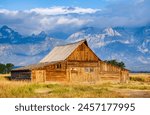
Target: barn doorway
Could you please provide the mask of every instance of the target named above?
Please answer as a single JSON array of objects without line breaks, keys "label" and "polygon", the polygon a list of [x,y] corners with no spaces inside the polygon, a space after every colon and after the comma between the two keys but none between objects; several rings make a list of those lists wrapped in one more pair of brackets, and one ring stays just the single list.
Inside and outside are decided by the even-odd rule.
[{"label": "barn doorway", "polygon": [[36,82],[44,82],[46,77],[46,73],[45,70],[37,70],[36,73]]}]

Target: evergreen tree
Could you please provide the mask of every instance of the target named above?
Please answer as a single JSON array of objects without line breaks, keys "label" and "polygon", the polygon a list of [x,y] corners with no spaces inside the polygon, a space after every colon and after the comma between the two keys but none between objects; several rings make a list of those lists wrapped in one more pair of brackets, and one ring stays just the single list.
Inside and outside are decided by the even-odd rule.
[{"label": "evergreen tree", "polygon": [[0,62],[0,73],[2,74],[6,73],[6,69],[5,64],[1,64]]},{"label": "evergreen tree", "polygon": [[115,60],[105,60],[106,63],[116,66],[123,68],[125,68],[125,66],[124,62],[119,62]]},{"label": "evergreen tree", "polygon": [[6,69],[6,73],[10,73],[14,66],[13,64],[9,63],[8,63],[5,65]]},{"label": "evergreen tree", "polygon": [[3,74],[10,73],[14,66],[14,65],[10,63],[4,64],[0,63],[0,73]]}]

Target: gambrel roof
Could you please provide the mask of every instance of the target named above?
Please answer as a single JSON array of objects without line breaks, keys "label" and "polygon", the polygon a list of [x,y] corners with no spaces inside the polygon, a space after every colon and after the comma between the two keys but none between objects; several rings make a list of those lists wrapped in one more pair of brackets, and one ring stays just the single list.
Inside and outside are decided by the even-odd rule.
[{"label": "gambrel roof", "polygon": [[57,46],[53,49],[52,50],[47,56],[40,61],[40,63],[50,62],[63,61],[66,59],[67,59],[67,57],[71,55],[71,54],[77,47],[83,43],[85,43],[88,47],[87,41],[85,40],[80,41],[78,42],[65,45]]}]

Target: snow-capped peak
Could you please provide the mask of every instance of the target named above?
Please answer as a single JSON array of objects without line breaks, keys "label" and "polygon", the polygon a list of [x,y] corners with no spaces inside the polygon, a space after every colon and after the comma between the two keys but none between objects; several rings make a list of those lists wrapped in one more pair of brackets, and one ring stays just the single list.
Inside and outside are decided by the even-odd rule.
[{"label": "snow-capped peak", "polygon": [[81,30],[77,32],[72,34],[72,35],[69,36],[67,40],[69,41],[73,41],[75,42],[83,39],[87,39],[87,41],[91,41],[92,38],[92,41],[95,41],[95,43],[101,42],[102,41],[106,38],[110,36],[110,37],[115,38],[115,36],[116,36],[120,37],[121,35],[120,33],[115,30],[111,28],[107,28],[102,31],[100,30],[102,29],[99,29],[91,27],[88,27],[84,28]]},{"label": "snow-capped peak", "polygon": [[103,31],[107,34],[105,35],[112,36],[121,36],[121,34],[115,30],[113,30],[113,29],[109,27],[110,28],[107,28]]},{"label": "snow-capped peak", "polygon": [[74,40],[84,36],[84,34],[81,30],[81,33],[80,31],[75,33],[71,35],[70,34],[69,40]]}]

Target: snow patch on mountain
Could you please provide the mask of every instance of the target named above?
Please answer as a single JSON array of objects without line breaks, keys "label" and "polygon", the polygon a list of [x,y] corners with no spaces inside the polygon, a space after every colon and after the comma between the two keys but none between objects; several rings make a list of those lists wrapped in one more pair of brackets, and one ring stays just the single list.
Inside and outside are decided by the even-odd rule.
[{"label": "snow patch on mountain", "polygon": [[81,40],[86,39],[92,48],[99,48],[114,42],[121,42],[127,44],[131,43],[128,41],[130,40],[117,40],[118,37],[121,37],[121,34],[115,30],[114,30],[111,28],[106,28],[102,31],[99,29],[100,30],[95,32],[93,29],[90,28],[90,29],[85,28],[87,29],[84,29],[75,33],[74,33],[68,37],[67,41],[75,42]]},{"label": "snow patch on mountain", "polygon": [[115,30],[114,30],[111,28],[106,28],[104,31],[106,35],[111,36],[121,36],[121,34]]}]

